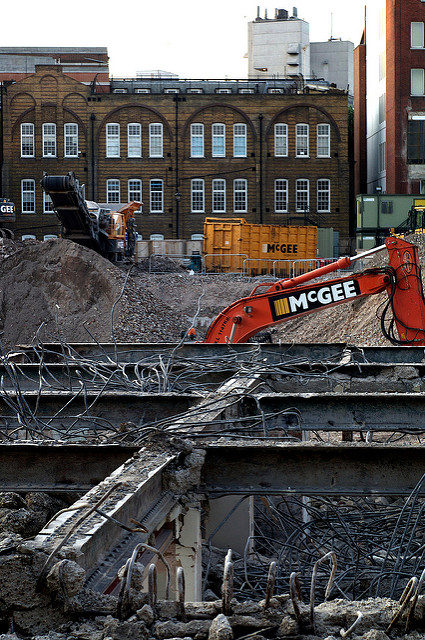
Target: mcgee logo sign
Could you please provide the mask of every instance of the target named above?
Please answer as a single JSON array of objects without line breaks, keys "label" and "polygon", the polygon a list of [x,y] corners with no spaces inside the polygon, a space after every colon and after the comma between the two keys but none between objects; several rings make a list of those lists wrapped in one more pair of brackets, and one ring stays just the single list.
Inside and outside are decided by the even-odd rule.
[{"label": "mcgee logo sign", "polygon": [[290,255],[298,254],[298,245],[291,243],[264,243],[262,246],[262,253],[267,254],[273,254],[273,255],[281,253],[282,254],[292,254]]},{"label": "mcgee logo sign", "polygon": [[0,199],[0,217],[1,217],[10,221],[14,221],[15,217],[15,207],[14,203],[9,201],[5,199]]},{"label": "mcgee logo sign", "polygon": [[301,313],[326,306],[333,303],[356,297],[360,294],[360,288],[357,280],[350,280],[341,283],[333,284],[329,286],[323,286],[312,288],[307,291],[300,293],[295,293],[288,295],[283,295],[269,299],[272,316],[274,321],[289,317]]}]

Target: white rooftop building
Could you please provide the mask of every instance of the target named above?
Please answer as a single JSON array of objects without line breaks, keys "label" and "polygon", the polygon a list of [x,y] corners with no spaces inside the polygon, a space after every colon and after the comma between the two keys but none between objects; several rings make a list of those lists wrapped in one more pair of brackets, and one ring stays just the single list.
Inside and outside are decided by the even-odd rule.
[{"label": "white rooftop building", "polygon": [[299,18],[296,7],[293,8],[291,16],[285,9],[275,9],[274,17],[270,18],[265,10],[264,17],[260,17],[260,7],[257,7],[257,19],[248,23],[248,75],[250,79],[281,78],[300,77],[304,79],[322,78],[327,82],[335,84],[339,89],[348,90],[353,96],[353,42],[332,38],[328,41],[310,43],[308,22]]},{"label": "white rooftop building", "polygon": [[282,78],[297,76],[310,77],[310,62],[309,25],[306,21],[299,19],[295,7],[293,15],[289,18],[287,10],[276,9],[274,18],[269,19],[266,11],[263,19],[259,16],[259,6],[256,20],[248,23],[248,62],[249,66],[248,73],[250,79],[269,77]]}]

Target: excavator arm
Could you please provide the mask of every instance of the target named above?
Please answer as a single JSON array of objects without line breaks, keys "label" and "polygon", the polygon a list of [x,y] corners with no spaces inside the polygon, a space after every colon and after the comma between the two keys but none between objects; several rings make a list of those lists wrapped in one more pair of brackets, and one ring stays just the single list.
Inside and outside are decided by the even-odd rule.
[{"label": "excavator arm", "polygon": [[[233,303],[221,312],[210,325],[204,343],[243,343],[262,330],[290,319],[385,291],[388,293],[388,302],[384,309],[380,327],[392,344],[406,344],[425,345],[425,308],[417,247],[401,239],[391,237],[386,239],[385,244],[370,251],[352,258],[344,257],[336,262],[291,279],[278,281],[272,285],[268,283],[257,286],[250,295]],[[317,282],[317,278],[350,266],[355,260],[388,248],[389,258],[388,265],[343,277]],[[390,307],[392,311],[392,319],[386,325],[385,316]],[[394,324],[398,334],[398,339],[394,331]]]}]

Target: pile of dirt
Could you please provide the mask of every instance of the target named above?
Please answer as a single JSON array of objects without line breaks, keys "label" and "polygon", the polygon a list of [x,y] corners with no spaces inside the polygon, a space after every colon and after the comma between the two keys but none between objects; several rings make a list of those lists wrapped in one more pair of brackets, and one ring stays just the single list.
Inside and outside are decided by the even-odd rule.
[{"label": "pile of dirt", "polygon": [[[131,275],[94,252],[67,240],[58,239],[45,242],[24,243],[13,243],[6,257],[0,261],[0,327],[3,345],[7,348],[32,341],[36,333],[39,339],[45,341],[57,340],[58,336],[66,342],[79,341],[86,342],[92,340],[91,336],[100,341],[111,341],[112,335],[118,340],[153,341],[176,340],[182,331],[179,316],[169,305],[135,281]],[[112,332],[112,310],[114,328]]]}]

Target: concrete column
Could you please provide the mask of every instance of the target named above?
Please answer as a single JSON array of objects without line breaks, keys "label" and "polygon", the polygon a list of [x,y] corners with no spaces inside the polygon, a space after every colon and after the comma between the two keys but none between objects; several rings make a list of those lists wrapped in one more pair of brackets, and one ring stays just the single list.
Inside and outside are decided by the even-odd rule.
[{"label": "concrete column", "polygon": [[191,602],[199,602],[202,598],[202,562],[201,517],[201,509],[199,503],[190,507],[183,517],[183,522],[178,534],[175,552],[176,566],[180,566],[184,569],[186,589],[186,601]]}]

